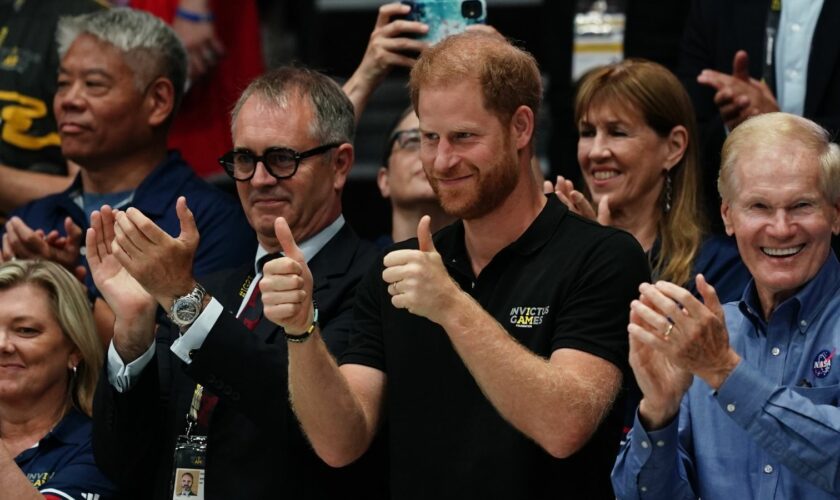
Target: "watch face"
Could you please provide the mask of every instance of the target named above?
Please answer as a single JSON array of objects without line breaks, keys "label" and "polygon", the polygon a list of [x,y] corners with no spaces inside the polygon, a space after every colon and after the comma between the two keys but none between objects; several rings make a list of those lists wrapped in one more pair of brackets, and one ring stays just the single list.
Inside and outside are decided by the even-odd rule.
[{"label": "watch face", "polygon": [[201,302],[194,297],[189,296],[187,297],[182,297],[175,301],[172,307],[172,320],[177,324],[182,326],[191,324],[196,319],[200,312]]}]

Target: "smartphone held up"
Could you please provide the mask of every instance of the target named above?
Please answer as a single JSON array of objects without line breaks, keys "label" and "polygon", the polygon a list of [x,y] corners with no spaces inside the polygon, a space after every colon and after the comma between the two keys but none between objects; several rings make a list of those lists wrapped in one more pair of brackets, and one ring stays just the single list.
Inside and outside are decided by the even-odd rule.
[{"label": "smartphone held up", "polygon": [[411,11],[405,18],[409,20],[425,23],[429,26],[429,30],[421,39],[431,44],[436,43],[446,37],[464,31],[469,25],[486,23],[486,4],[484,0],[404,0],[401,3],[411,6]]}]

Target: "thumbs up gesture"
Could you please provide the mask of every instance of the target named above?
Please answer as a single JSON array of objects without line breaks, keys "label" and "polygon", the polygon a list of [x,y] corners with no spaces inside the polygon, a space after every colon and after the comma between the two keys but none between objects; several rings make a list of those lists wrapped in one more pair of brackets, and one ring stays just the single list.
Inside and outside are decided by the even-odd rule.
[{"label": "thumbs up gesture", "polygon": [[284,256],[267,262],[263,269],[263,277],[260,282],[265,316],[273,322],[283,327],[288,334],[297,335],[306,331],[313,321],[314,309],[312,298],[313,279],[302,252],[296,243],[286,220],[279,216],[275,221],[275,234],[281,246]]},{"label": "thumbs up gesture", "polygon": [[457,284],[449,277],[440,255],[435,249],[430,227],[430,216],[423,216],[418,225],[418,250],[397,250],[387,254],[384,259],[383,280],[388,284],[388,291],[392,297],[392,304],[398,308],[403,308],[416,315],[422,316],[439,324],[448,307],[453,304],[452,297],[461,291]]}]

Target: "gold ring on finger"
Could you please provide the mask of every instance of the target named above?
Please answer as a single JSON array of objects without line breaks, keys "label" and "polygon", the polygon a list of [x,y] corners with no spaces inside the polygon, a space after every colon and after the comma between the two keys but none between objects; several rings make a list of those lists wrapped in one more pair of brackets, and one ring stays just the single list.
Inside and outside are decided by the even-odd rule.
[{"label": "gold ring on finger", "polygon": [[663,334],[666,338],[670,335],[672,331],[674,326],[673,323],[669,323],[668,327],[667,328],[664,332]]}]

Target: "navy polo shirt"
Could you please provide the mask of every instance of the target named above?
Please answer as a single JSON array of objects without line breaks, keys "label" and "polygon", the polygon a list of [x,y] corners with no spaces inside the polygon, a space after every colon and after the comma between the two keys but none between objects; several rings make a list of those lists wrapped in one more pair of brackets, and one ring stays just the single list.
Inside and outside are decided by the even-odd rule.
[{"label": "navy polo shirt", "polygon": [[48,499],[107,500],[111,498],[117,498],[115,485],[107,479],[95,464],[92,448],[92,420],[75,409],[71,410],[55,428],[39,441],[38,445],[22,452],[14,460],[29,481]]},{"label": "navy polo shirt", "polygon": [[[194,261],[193,272],[195,276],[202,276],[219,270],[236,267],[250,261],[256,251],[256,237],[246,218],[238,201],[199,178],[174,149],[137,187],[128,206],[137,208],[171,236],[177,237],[180,232],[180,226],[175,207],[177,196],[185,196],[189,207],[194,215],[200,235],[200,241]],[[68,216],[85,231],[89,226],[88,217],[76,201],[82,194],[81,173],[69,188],[63,192],[35,200],[11,214],[18,216],[32,229],[42,229],[47,233],[55,229],[64,235],[64,219]],[[85,282],[94,294],[95,289],[89,272]],[[84,247],[80,263],[87,268]],[[0,226],[0,236],[5,230]]]}]

